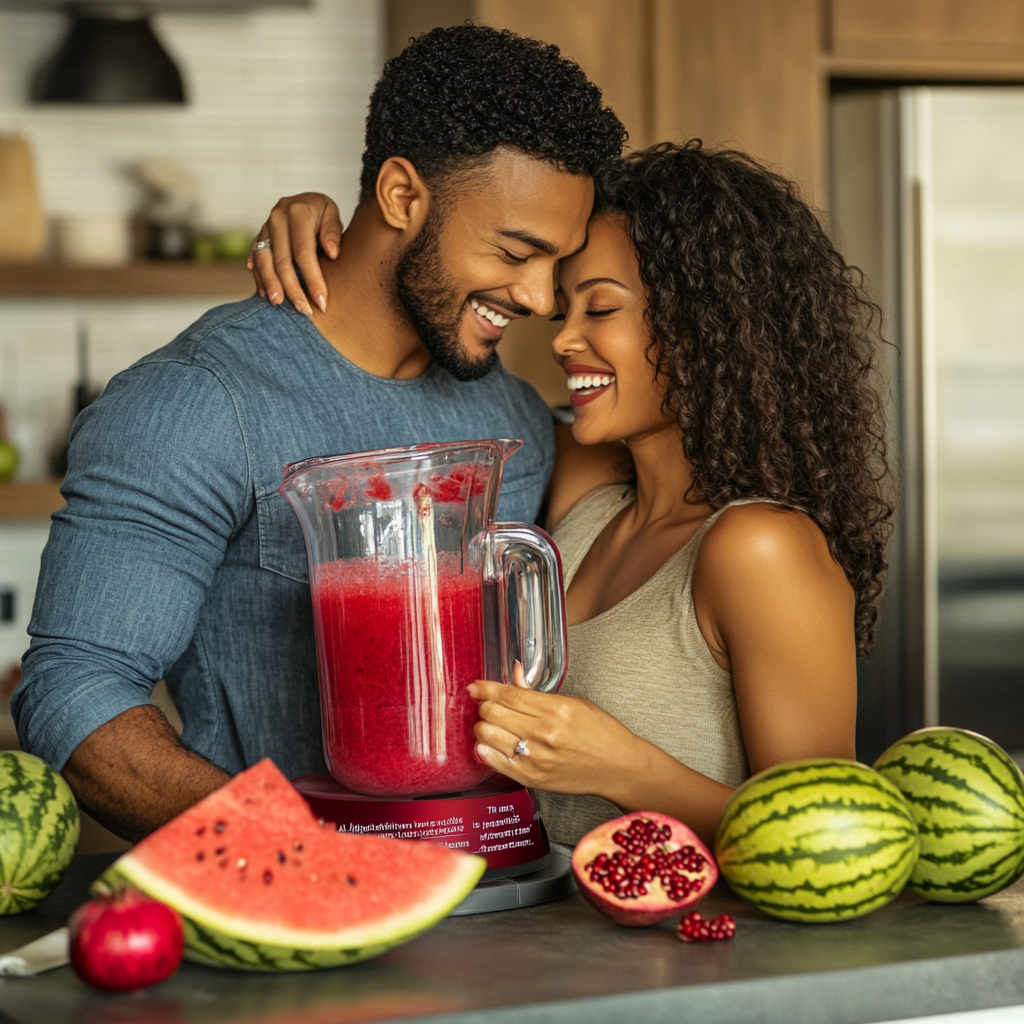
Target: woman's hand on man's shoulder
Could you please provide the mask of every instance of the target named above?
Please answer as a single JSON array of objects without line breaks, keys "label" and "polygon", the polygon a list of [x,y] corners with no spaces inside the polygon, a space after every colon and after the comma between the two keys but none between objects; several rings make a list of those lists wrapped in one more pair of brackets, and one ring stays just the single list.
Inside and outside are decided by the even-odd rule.
[{"label": "woman's hand on man's shoulder", "polygon": [[[339,253],[343,226],[337,205],[327,195],[311,192],[282,198],[275,204],[257,237],[257,242],[270,243],[251,250],[246,267],[252,272],[258,293],[274,305],[280,305],[286,297],[298,311],[311,316],[310,299],[322,310],[326,311],[328,292],[319,261],[318,244],[330,259],[336,259]],[[305,282],[304,290],[299,274]]]}]

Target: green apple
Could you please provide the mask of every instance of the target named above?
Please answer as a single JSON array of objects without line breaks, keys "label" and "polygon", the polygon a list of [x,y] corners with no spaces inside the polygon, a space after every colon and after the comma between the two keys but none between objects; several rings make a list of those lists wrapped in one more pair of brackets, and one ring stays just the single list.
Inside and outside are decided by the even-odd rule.
[{"label": "green apple", "polygon": [[218,247],[221,258],[226,260],[239,261],[245,260],[252,245],[253,237],[249,232],[234,229],[221,232],[218,238]]},{"label": "green apple", "polygon": [[0,439],[0,480],[6,480],[12,477],[17,468],[19,460],[18,450],[11,443],[4,439]]}]

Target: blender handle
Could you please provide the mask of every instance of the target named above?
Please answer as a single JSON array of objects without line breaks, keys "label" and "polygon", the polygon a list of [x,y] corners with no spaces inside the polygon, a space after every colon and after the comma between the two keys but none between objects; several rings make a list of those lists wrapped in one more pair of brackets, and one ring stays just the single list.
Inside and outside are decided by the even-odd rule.
[{"label": "blender handle", "polygon": [[567,645],[562,568],[559,552],[549,535],[538,527],[521,523],[497,523],[489,530],[499,599],[498,628],[502,681],[511,684],[513,662],[516,658],[522,663],[527,681],[532,688],[546,692],[560,689],[567,667]]}]

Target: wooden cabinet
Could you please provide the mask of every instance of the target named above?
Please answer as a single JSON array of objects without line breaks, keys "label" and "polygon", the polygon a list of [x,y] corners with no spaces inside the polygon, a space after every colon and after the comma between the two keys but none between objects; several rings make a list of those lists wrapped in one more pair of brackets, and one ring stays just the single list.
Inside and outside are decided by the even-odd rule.
[{"label": "wooden cabinet", "polygon": [[1006,77],[1020,80],[1024,73],[1024,4],[1016,0],[830,0],[825,44],[833,70],[855,76],[889,74],[902,78],[914,75],[925,77],[975,77],[984,79]]},{"label": "wooden cabinet", "polygon": [[820,65],[821,7],[819,0],[656,0],[652,56],[654,71],[654,137],[679,141],[696,136],[708,143],[723,144],[749,152],[804,185],[807,198],[823,204],[826,83]]}]

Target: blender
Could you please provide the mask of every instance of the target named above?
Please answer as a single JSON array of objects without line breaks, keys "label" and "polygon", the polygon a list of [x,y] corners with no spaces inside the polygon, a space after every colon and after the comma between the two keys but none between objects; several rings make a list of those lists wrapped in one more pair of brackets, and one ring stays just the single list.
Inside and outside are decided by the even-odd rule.
[{"label": "blender", "polygon": [[512,683],[513,662],[521,662],[528,685],[545,692],[559,689],[566,670],[566,641],[561,566],[557,550],[545,532],[530,524],[495,522],[504,463],[522,442],[502,439],[413,446],[310,459],[286,467],[280,491],[299,517],[309,560],[326,773],[293,780],[316,814],[344,831],[432,841],[486,857],[489,872],[461,910],[468,913],[544,901],[572,890],[566,856],[553,856],[531,792],[480,762],[474,753],[477,706],[466,688],[476,678]]}]

